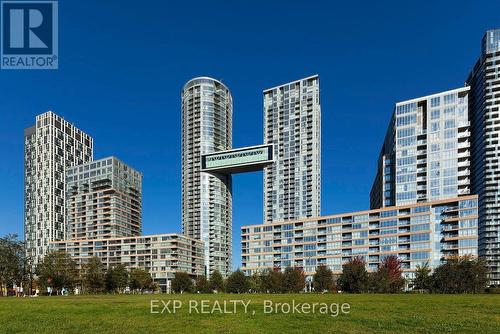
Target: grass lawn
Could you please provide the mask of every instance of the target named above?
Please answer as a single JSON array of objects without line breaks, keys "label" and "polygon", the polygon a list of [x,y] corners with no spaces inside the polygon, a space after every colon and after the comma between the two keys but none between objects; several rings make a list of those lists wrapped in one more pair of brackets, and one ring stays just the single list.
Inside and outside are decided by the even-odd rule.
[{"label": "grass lawn", "polygon": [[[356,295],[336,294],[318,295],[312,294],[286,295],[120,295],[23,298],[5,297],[0,298],[0,333],[176,333],[341,333],[500,333],[500,295],[382,295],[372,294]],[[316,306],[316,314],[283,314],[279,308],[278,313],[264,314],[264,300],[271,300],[275,303],[323,303],[350,304],[349,314],[340,313],[337,317],[320,313]],[[233,305],[230,300],[251,301],[245,314],[244,305],[238,304],[235,314],[196,314],[196,309],[201,312],[201,300],[210,300],[207,310],[212,309],[214,301],[227,302],[227,312],[233,312]],[[182,302],[182,306],[174,313],[151,313],[151,299],[163,300],[166,304],[170,299]],[[153,311],[161,312],[163,305],[160,301]],[[189,300],[193,300],[191,309],[193,313],[189,313]],[[173,311],[172,300],[169,309]]]}]

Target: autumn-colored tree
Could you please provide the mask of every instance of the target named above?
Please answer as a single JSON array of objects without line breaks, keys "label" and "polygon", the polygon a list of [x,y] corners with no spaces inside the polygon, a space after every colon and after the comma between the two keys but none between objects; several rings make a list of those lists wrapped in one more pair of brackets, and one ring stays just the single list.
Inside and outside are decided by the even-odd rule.
[{"label": "autumn-colored tree", "polygon": [[393,254],[389,256],[385,257],[376,272],[373,273],[370,278],[370,288],[373,292],[386,293],[394,293],[401,292],[405,285],[405,280],[402,275],[403,271],[402,268],[402,264],[399,258]]},{"label": "autumn-colored tree", "polygon": [[287,292],[292,292],[297,293],[303,291],[305,287],[305,276],[303,271],[301,268],[293,267],[286,267],[284,273],[283,277],[284,291]]}]

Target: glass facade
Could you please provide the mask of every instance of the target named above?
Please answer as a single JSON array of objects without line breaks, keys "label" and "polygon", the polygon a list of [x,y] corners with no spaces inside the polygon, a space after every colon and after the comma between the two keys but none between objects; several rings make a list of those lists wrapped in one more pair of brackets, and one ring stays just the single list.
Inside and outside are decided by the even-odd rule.
[{"label": "glass facade", "polygon": [[469,102],[471,113],[472,147],[472,193],[479,194],[479,254],[487,260],[490,271],[490,284],[500,285],[500,171],[498,160],[500,153],[499,139],[500,133],[500,97],[498,93],[500,85],[500,29],[487,31],[483,38],[481,54],[466,82],[471,86],[471,92]]},{"label": "glass facade", "polygon": [[205,264],[207,276],[216,269],[224,275],[231,273],[232,235],[232,180],[231,175],[214,175],[200,171],[202,154],[232,149],[232,98],[229,89],[219,81],[209,78],[202,77],[193,79],[186,83],[182,92],[182,228],[185,235],[204,241],[205,245]]},{"label": "glass facade", "polygon": [[320,122],[321,118],[319,87],[319,77],[317,75],[289,83],[273,88],[264,91],[264,144],[274,144],[274,163],[264,169],[264,222],[289,220],[298,218],[316,216],[320,214],[320,195],[321,187],[320,180],[321,148],[320,144],[321,128]]},{"label": "glass facade", "polygon": [[242,226],[242,270],[248,275],[267,269],[283,270],[288,266],[301,267],[307,275],[313,275],[318,265],[326,265],[337,274],[341,272],[343,263],[354,257],[362,257],[366,262],[367,270],[376,270],[381,261],[387,256],[394,255],[400,258],[406,278],[412,278],[417,265],[428,263],[431,268],[435,268],[450,256],[467,255],[477,256],[477,214],[477,196],[441,200],[425,203],[409,205],[284,222],[247,226]]},{"label": "glass facade", "polygon": [[402,205],[448,198],[470,194],[470,125],[468,117],[468,101],[469,87],[465,87],[408,101],[397,103],[393,114],[379,162],[379,170],[375,179],[371,195],[371,208],[395,205]]}]

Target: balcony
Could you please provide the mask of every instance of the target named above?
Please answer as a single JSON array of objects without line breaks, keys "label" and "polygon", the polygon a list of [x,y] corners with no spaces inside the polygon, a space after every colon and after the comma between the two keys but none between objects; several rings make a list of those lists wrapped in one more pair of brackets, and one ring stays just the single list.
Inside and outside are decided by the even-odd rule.
[{"label": "balcony", "polygon": [[460,162],[456,165],[460,168],[461,167],[466,167],[470,166],[470,161],[462,161],[464,162]]},{"label": "balcony", "polygon": [[457,137],[460,138],[470,137],[471,134],[470,131],[467,131],[463,132],[458,132],[458,133]]},{"label": "balcony", "polygon": [[461,195],[469,194],[470,193],[470,189],[467,187],[468,188],[460,189],[458,190],[458,194]]},{"label": "balcony", "polygon": [[464,142],[458,144],[458,149],[469,148],[470,146],[470,142],[468,141]]},{"label": "balcony", "polygon": [[469,176],[470,174],[470,170],[468,169],[460,171],[457,173],[458,177]]}]

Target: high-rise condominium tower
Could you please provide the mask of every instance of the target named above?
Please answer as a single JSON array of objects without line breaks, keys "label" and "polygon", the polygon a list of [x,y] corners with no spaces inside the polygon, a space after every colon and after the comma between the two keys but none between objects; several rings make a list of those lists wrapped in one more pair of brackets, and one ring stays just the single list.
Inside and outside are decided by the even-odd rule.
[{"label": "high-rise condominium tower", "polygon": [[321,127],[320,122],[321,116],[319,82],[319,77],[316,75],[292,82],[273,88],[264,91],[264,144],[274,144],[274,164],[264,169],[264,221],[268,222],[289,220],[320,215],[320,161],[321,149],[320,145]]},{"label": "high-rise condominium tower", "polygon": [[224,150],[232,149],[232,98],[229,89],[219,81],[205,77],[199,77],[191,80],[185,84],[182,93],[182,226],[184,235],[205,241],[205,268],[207,275],[218,269],[225,276],[231,271],[232,237],[232,180],[230,175],[217,175],[201,172],[201,155]]},{"label": "high-rise condominium tower", "polygon": [[142,192],[142,175],[138,172],[114,157],[110,157],[94,161],[67,169],[67,213],[68,239],[85,239],[106,238],[139,236],[141,232]]},{"label": "high-rise condominium tower", "polygon": [[472,193],[479,195],[479,254],[487,260],[490,271],[490,283],[496,285],[500,284],[500,167],[499,163],[500,153],[499,137],[500,129],[500,29],[487,31],[482,41],[481,54],[467,80],[467,84],[471,86],[470,100],[472,143]]},{"label": "high-rise condominium tower", "polygon": [[93,157],[93,139],[88,135],[62,118],[49,111],[36,117],[36,124],[32,127],[25,129],[24,133],[25,141],[25,151],[24,162],[25,166],[24,219],[26,250],[27,254],[35,264],[45,255],[49,248],[49,242],[66,239],[66,222],[65,218],[66,210],[66,169],[71,166],[77,165],[92,161]]},{"label": "high-rise condominium tower", "polygon": [[468,103],[469,87],[457,89],[397,103],[389,125],[383,147],[380,153],[378,171],[371,192],[371,207],[376,208],[388,206],[414,204],[418,202],[432,201],[457,197],[470,194],[470,135],[468,113]]}]

